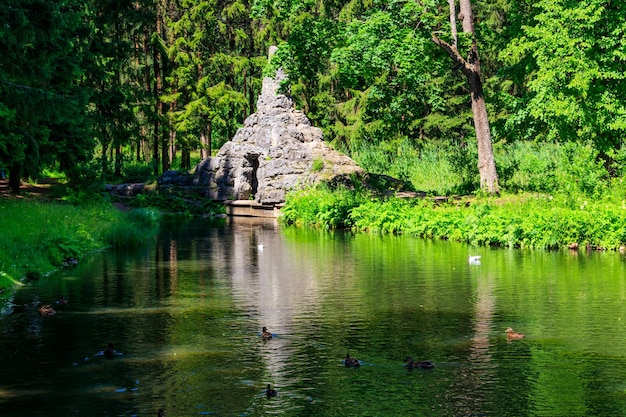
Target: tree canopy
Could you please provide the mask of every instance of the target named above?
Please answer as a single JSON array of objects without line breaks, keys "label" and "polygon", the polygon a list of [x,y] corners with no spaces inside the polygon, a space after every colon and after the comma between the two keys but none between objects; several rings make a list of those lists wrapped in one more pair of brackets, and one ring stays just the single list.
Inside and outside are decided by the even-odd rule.
[{"label": "tree canopy", "polygon": [[[626,9],[621,3],[604,0],[477,0],[472,2],[474,34],[465,33],[460,26],[463,19],[458,8],[451,16],[449,0],[361,0],[341,1],[319,0],[138,0],[6,0],[0,11],[0,163],[8,169],[14,188],[22,177],[36,177],[47,166],[70,172],[86,164],[102,178],[121,178],[140,164],[156,175],[174,166],[189,170],[193,157],[205,157],[232,137],[245,118],[254,111],[269,45],[280,46],[273,65],[282,65],[289,75],[289,91],[311,120],[324,131],[325,139],[374,170],[385,171],[386,161],[410,156],[416,158],[433,148],[450,149],[450,167],[465,171],[469,190],[478,188],[476,161],[477,144],[469,86],[459,62],[452,60],[432,39],[439,39],[465,53],[475,44],[480,53],[483,90],[494,148],[506,148],[518,141],[591,144],[609,163],[625,160],[622,146],[626,125],[626,83],[623,69],[626,59]],[[376,160],[368,152],[373,149],[385,158]]]}]

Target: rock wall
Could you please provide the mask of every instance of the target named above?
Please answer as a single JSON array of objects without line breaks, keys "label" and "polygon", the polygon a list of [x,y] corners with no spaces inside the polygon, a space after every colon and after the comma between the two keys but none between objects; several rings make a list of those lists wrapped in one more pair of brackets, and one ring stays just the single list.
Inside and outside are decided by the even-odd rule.
[{"label": "rock wall", "polygon": [[[275,204],[284,202],[287,191],[326,180],[331,181],[336,177],[356,173],[362,175],[366,173],[350,158],[330,148],[323,140],[322,130],[312,126],[310,120],[300,111],[296,110],[292,99],[286,95],[278,93],[280,84],[286,77],[280,68],[274,78],[266,77],[263,81],[262,90],[257,102],[257,112],[249,116],[233,138],[222,147],[216,156],[205,159],[196,167],[193,180],[194,188],[201,189],[205,197],[215,200],[253,200],[262,204]],[[275,47],[270,49],[270,59],[275,50]]]}]

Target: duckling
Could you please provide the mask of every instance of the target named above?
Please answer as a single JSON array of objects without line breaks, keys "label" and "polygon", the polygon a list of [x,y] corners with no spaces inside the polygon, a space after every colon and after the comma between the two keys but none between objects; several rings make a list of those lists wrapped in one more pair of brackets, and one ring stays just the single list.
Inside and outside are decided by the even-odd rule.
[{"label": "duckling", "polygon": [[39,312],[42,316],[52,316],[56,314],[56,312],[51,305],[46,305],[40,304],[38,308]]},{"label": "duckling", "polygon": [[109,343],[105,349],[103,350],[103,354],[105,358],[110,359],[114,358],[116,353],[114,349],[114,347],[113,343]]},{"label": "duckling", "polygon": [[272,339],[272,333],[264,326],[262,329],[261,338],[264,340]]},{"label": "duckling", "polygon": [[270,384],[267,384],[266,390],[266,394],[267,398],[276,397],[278,393],[277,392],[275,389],[272,389]]},{"label": "duckling", "polygon": [[360,365],[359,359],[350,357],[349,352],[348,354],[347,352],[346,357],[344,362],[346,367],[351,367],[358,368]]},{"label": "duckling", "polygon": [[421,361],[415,362],[412,357],[408,357],[406,363],[406,365],[409,369],[413,369],[417,368],[422,369],[433,369],[434,365],[429,361]]},{"label": "duckling", "polygon": [[519,340],[525,338],[525,335],[521,333],[516,332],[510,327],[506,328],[507,338],[510,342],[510,340]]}]

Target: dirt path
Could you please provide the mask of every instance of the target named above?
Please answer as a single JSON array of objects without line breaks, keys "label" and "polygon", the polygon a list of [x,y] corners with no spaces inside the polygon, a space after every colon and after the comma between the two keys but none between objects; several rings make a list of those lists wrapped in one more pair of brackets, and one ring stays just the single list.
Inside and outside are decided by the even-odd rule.
[{"label": "dirt path", "polygon": [[8,185],[8,179],[0,179],[0,197],[22,198],[31,197],[52,198],[53,187],[59,183],[59,178],[41,178],[37,184],[31,184],[25,183],[21,186],[19,195],[11,194]]}]

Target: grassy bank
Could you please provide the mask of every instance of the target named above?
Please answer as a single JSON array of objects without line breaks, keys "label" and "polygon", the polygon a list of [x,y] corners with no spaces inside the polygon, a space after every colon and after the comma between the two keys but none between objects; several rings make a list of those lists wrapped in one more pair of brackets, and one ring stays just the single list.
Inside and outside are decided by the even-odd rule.
[{"label": "grassy bank", "polygon": [[356,193],[345,190],[330,190],[324,187],[306,190],[290,194],[287,200],[282,221],[288,224],[329,228],[349,228],[370,233],[405,234],[423,238],[446,239],[478,245],[551,249],[577,244],[581,247],[589,246],[598,249],[618,250],[626,244],[626,198],[621,181],[612,191],[592,200],[580,195],[517,194],[494,198],[481,197],[438,204],[428,199],[375,198],[363,192]]},{"label": "grassy bank", "polygon": [[32,279],[60,268],[70,259],[79,259],[86,253],[111,247],[134,246],[141,244],[155,235],[158,222],[158,212],[151,210],[137,210],[127,213],[123,213],[104,203],[87,206],[76,206],[46,201],[15,199],[0,199],[0,293],[26,279]]}]

